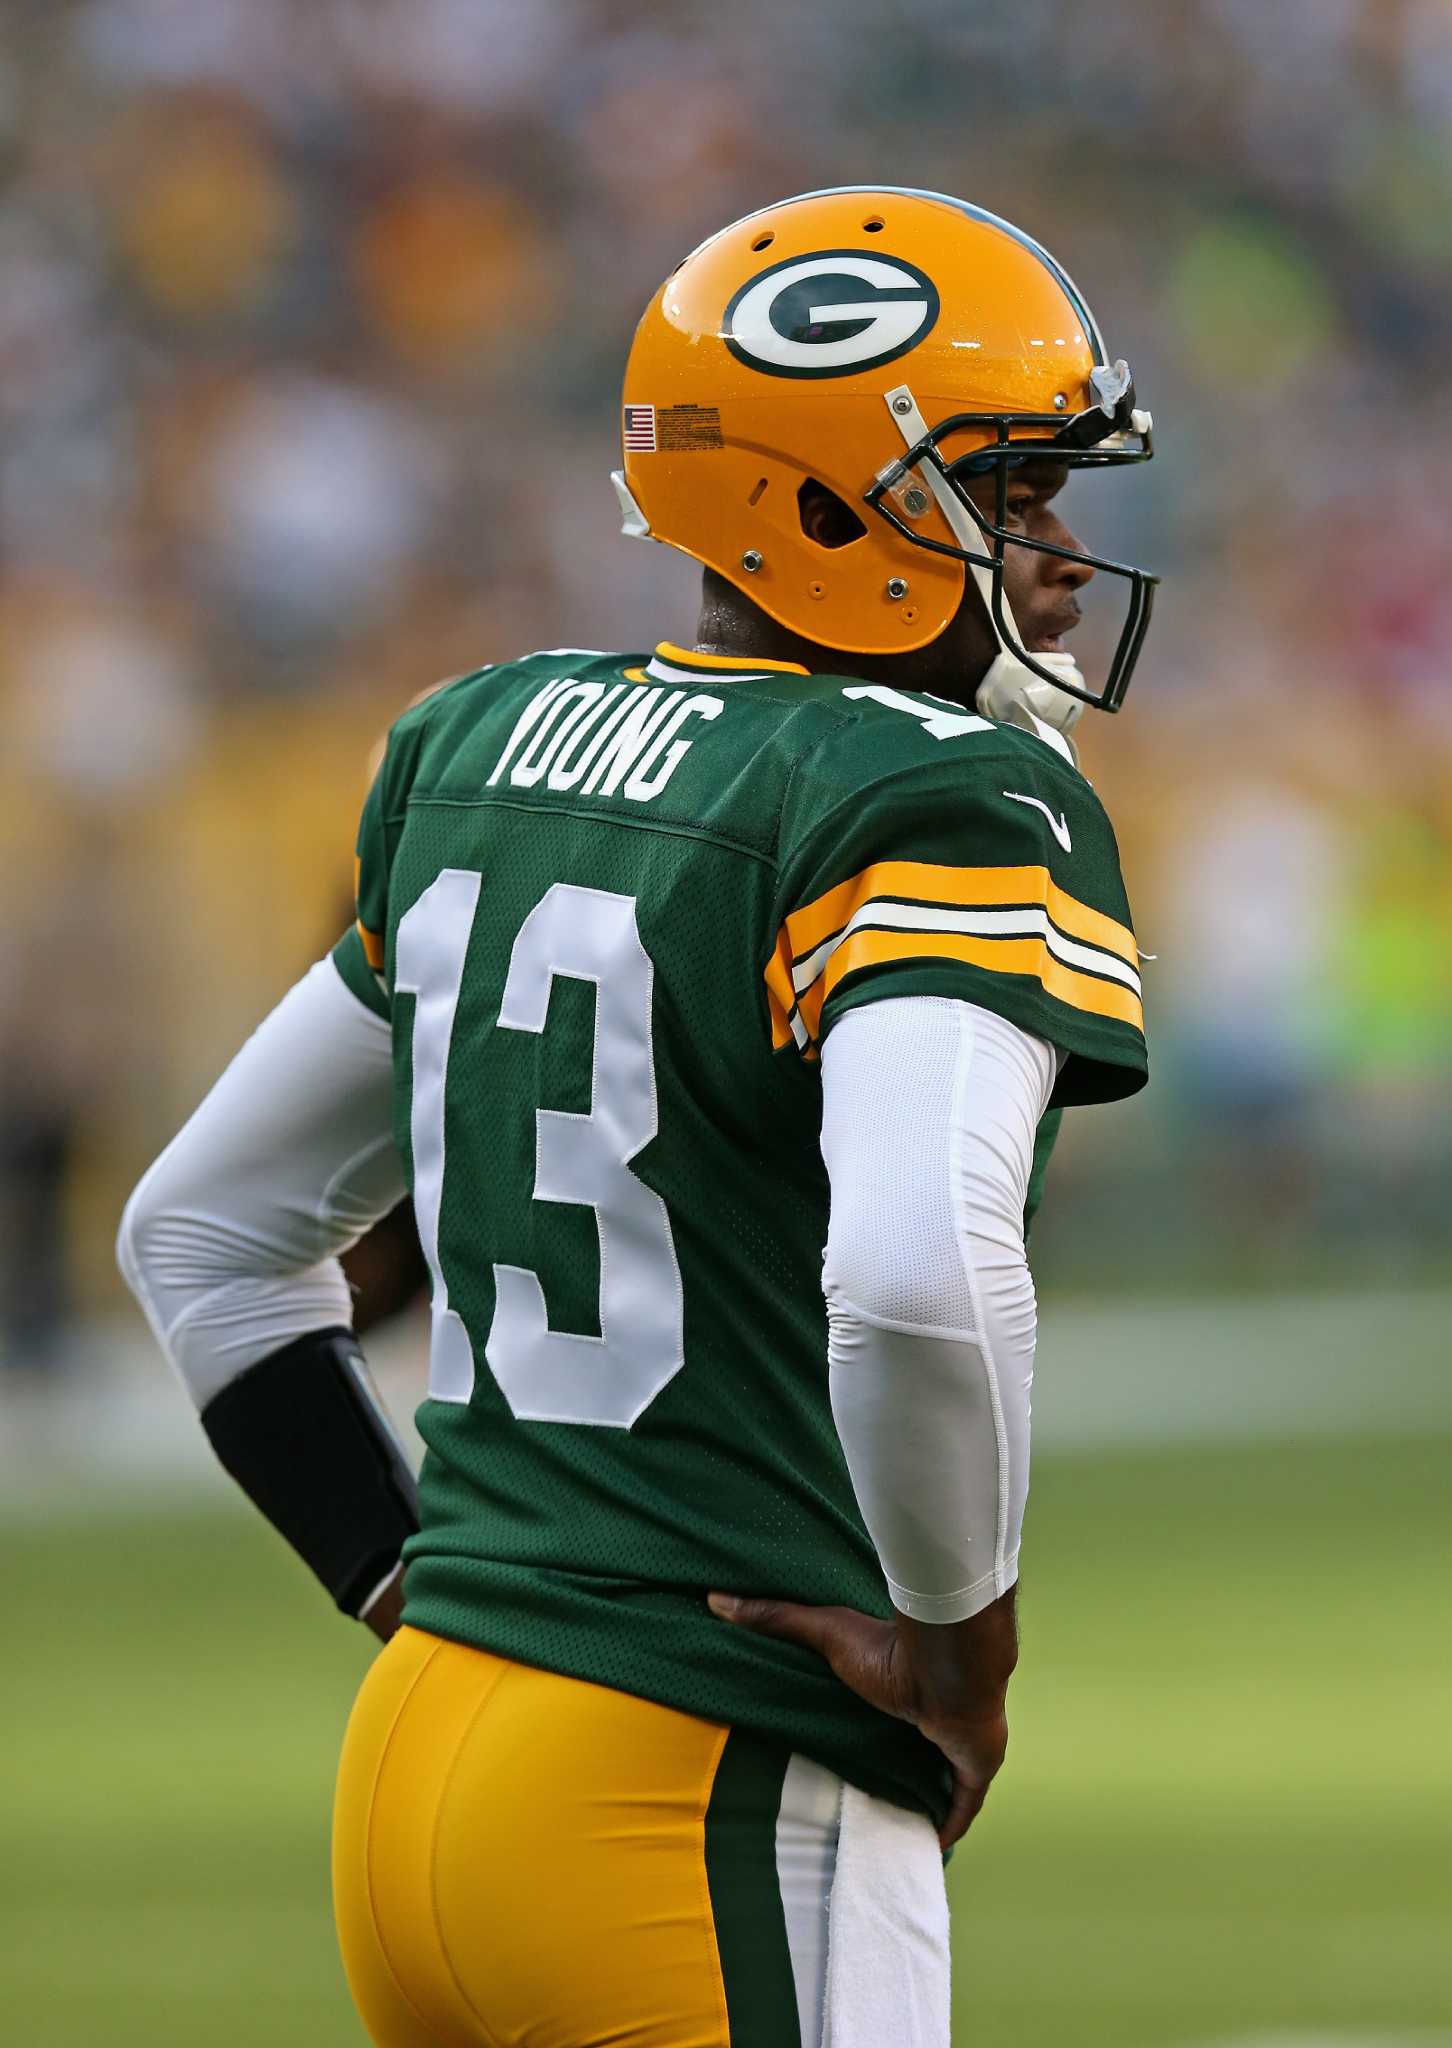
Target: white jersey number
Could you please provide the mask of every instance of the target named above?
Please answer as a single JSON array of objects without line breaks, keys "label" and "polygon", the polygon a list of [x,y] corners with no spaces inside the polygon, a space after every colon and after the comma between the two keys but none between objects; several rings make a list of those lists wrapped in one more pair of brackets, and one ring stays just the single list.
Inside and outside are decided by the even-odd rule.
[{"label": "white jersey number", "polygon": [[[851,700],[871,699],[916,719],[930,736],[942,740],[980,732],[993,732],[993,722],[977,715],[959,711],[944,700],[933,700],[927,704],[884,685],[860,685],[844,688],[842,695]],[[941,708],[934,710],[933,702],[939,703]]]},{"label": "white jersey number", "polygon": [[429,1394],[440,1401],[468,1402],[474,1384],[474,1360],[465,1325],[450,1305],[439,1256],[439,1230],[445,1160],[445,1090],[454,1021],[482,878],[475,872],[450,869],[443,871],[400,920],[396,941],[395,991],[417,996],[412,1045],[411,1141],[416,1222],[432,1285]]},{"label": "white jersey number", "polygon": [[[652,964],[639,936],[633,897],[556,883],[532,910],[515,937],[497,1023],[503,1029],[543,1032],[555,975],[590,980],[597,989],[590,1114],[537,1110],[534,1198],[593,1208],[601,1246],[600,1337],[551,1330],[539,1275],[529,1269],[495,1263],[496,1302],[485,1354],[490,1370],[518,1419],[629,1428],[684,1364],[682,1286],[665,1203],[632,1173],[629,1163],[657,1133],[657,1108],[652,1056]],[[433,1283],[433,1327],[429,1391],[432,1398],[465,1403],[473,1388],[474,1364],[464,1326],[449,1304],[437,1246],[444,1168],[444,1096],[452,1028],[482,882],[477,873],[446,869],[399,922],[396,988],[418,995],[413,1046],[412,1146],[418,1227]]]}]

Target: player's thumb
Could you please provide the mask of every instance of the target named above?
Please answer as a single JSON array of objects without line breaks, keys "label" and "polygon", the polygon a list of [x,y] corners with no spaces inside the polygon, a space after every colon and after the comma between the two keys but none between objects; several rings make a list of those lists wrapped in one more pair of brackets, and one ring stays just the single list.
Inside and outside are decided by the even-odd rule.
[{"label": "player's thumb", "polygon": [[855,1664],[860,1653],[857,1631],[874,1627],[868,1618],[841,1607],[816,1606],[769,1598],[753,1598],[713,1592],[708,1595],[708,1604],[717,1617],[755,1632],[800,1645],[825,1658],[850,1685],[855,1679],[841,1668],[844,1663]]},{"label": "player's thumb", "polygon": [[708,1596],[708,1605],[717,1616],[738,1626],[779,1639],[793,1641],[820,1652],[825,1632],[821,1624],[822,1610],[796,1603],[766,1598],[753,1598],[712,1591]]},{"label": "player's thumb", "polygon": [[805,1611],[790,1603],[771,1599],[746,1597],[712,1591],[707,1597],[709,1607],[719,1618],[761,1633],[776,1635],[795,1635],[794,1617]]}]

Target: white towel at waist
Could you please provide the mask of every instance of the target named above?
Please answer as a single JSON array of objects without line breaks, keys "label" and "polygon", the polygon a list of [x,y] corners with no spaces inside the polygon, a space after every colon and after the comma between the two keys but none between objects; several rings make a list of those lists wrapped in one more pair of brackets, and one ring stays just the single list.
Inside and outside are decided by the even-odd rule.
[{"label": "white towel at waist", "polygon": [[823,2048],[950,2048],[950,1971],[947,1903],[941,1857],[934,1829],[925,1816],[913,1814],[845,1784],[835,1869],[828,1913],[828,1949]]}]

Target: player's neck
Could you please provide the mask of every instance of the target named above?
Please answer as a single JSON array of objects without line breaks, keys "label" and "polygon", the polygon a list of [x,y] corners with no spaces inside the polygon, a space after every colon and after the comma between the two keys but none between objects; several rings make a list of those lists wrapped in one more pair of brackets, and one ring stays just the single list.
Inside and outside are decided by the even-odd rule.
[{"label": "player's neck", "polygon": [[707,570],[703,580],[701,609],[697,625],[695,644],[698,651],[726,656],[795,663],[813,673],[829,673],[843,657],[783,628],[724,579]]},{"label": "player's neck", "polygon": [[694,643],[698,651],[735,658],[794,663],[813,674],[845,674],[907,690],[926,691],[970,706],[975,685],[941,673],[944,665],[929,649],[916,654],[884,656],[845,652],[813,642],[784,628],[716,573],[707,571],[703,579],[702,602]]}]

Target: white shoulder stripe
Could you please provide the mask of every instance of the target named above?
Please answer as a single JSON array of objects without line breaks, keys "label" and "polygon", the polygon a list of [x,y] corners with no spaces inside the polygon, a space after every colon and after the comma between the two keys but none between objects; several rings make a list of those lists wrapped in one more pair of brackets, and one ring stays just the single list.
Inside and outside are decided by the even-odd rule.
[{"label": "white shoulder stripe", "polygon": [[1054,927],[1042,906],[963,910],[937,905],[913,905],[875,898],[860,906],[843,929],[819,945],[793,968],[793,986],[799,997],[813,984],[839,946],[860,928],[877,927],[908,931],[961,933],[999,939],[1034,937],[1043,940],[1051,954],[1065,965],[1116,980],[1139,996],[1142,992],[1141,978],[1133,968],[1109,951],[1067,937]]}]

